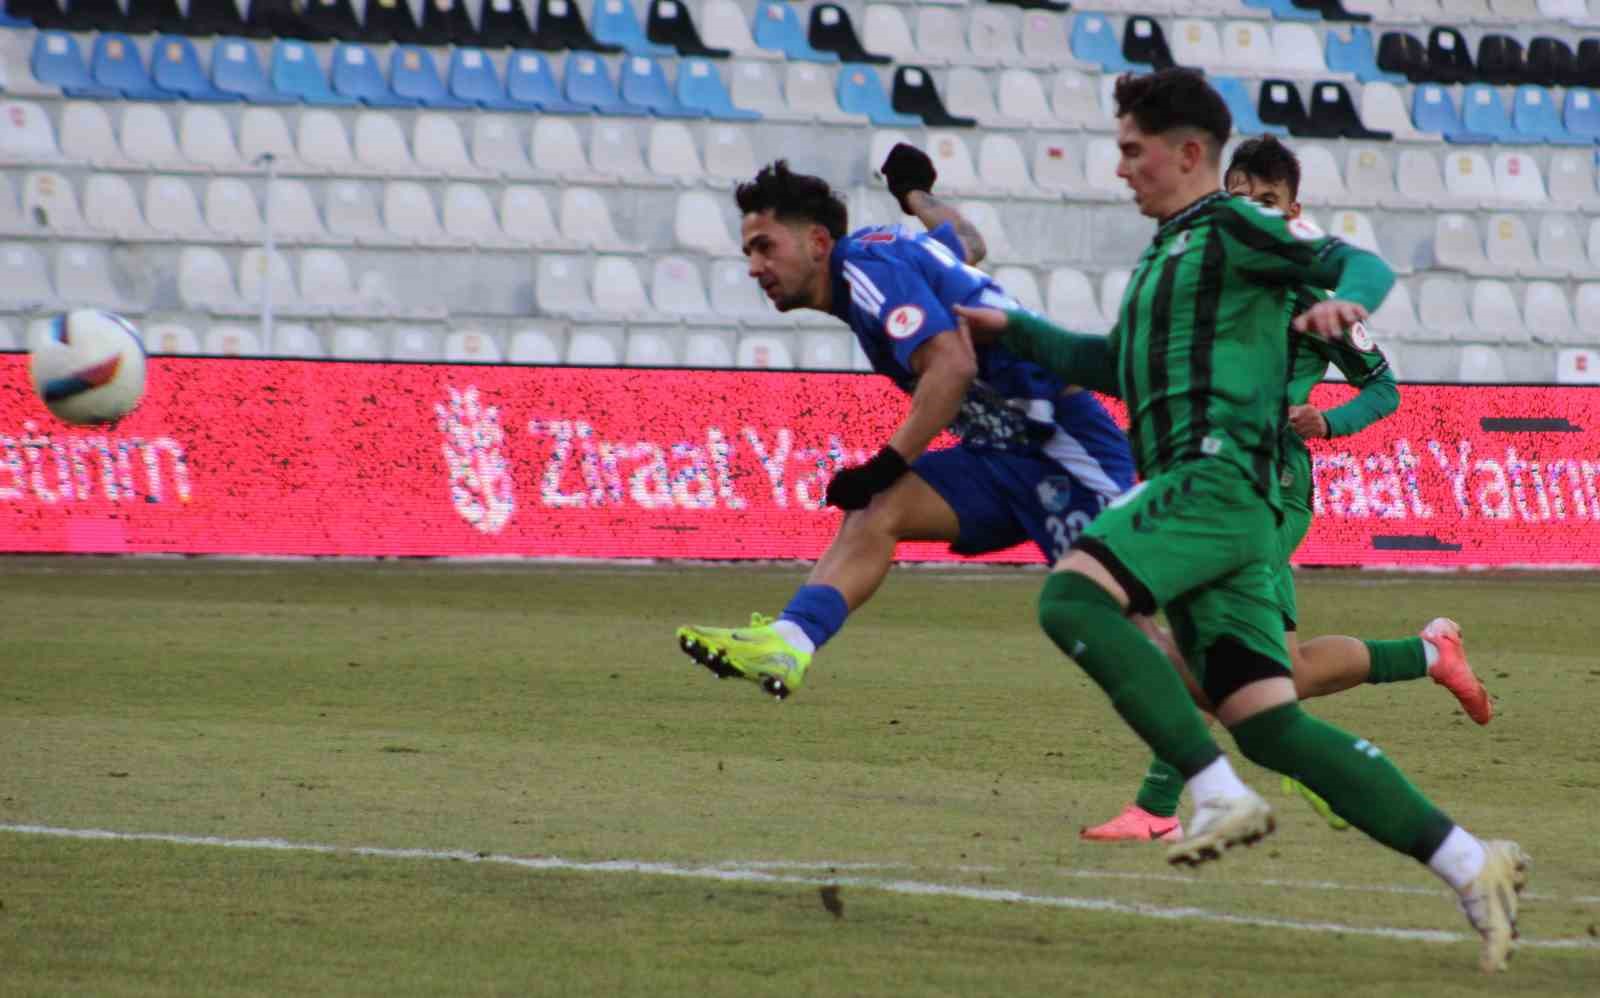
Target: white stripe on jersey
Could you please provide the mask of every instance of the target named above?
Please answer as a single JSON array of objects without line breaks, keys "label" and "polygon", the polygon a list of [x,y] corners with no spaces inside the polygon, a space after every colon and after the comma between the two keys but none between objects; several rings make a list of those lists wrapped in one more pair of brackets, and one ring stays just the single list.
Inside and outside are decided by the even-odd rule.
[{"label": "white stripe on jersey", "polygon": [[880,314],[884,301],[884,296],[866,274],[848,260],[841,265],[847,282],[851,285],[852,296],[863,308],[875,317]]},{"label": "white stripe on jersey", "polygon": [[1081,482],[1108,500],[1113,498],[1125,491],[1104,469],[1101,465],[1076,438],[1057,425],[1055,432],[1043,448],[1045,454],[1067,469]]}]

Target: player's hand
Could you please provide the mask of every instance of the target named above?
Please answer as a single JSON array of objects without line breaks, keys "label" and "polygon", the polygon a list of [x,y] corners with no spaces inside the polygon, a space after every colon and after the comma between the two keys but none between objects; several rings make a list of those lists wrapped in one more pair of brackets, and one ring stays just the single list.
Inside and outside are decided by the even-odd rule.
[{"label": "player's hand", "polygon": [[1328,340],[1339,340],[1348,328],[1368,318],[1368,310],[1357,303],[1336,299],[1327,299],[1303,312],[1293,320],[1292,327],[1295,331],[1319,336]]},{"label": "player's hand", "polygon": [[1289,407],[1288,414],[1290,426],[1303,439],[1324,439],[1329,437],[1329,427],[1321,410],[1311,405],[1298,405]]},{"label": "player's hand", "polygon": [[972,307],[957,305],[953,307],[960,325],[974,344],[981,346],[991,344],[998,340],[1007,327],[1009,320],[1006,312],[1000,309],[985,307]]},{"label": "player's hand", "polygon": [[873,496],[887,489],[909,469],[908,463],[893,447],[885,445],[874,457],[864,464],[846,468],[836,473],[826,487],[825,504],[849,511],[861,509],[868,505]]},{"label": "player's hand", "polygon": [[887,182],[890,193],[895,196],[903,212],[914,215],[906,196],[913,191],[931,192],[937,177],[937,173],[930,158],[922,150],[905,143],[897,143],[890,151],[879,170]]}]

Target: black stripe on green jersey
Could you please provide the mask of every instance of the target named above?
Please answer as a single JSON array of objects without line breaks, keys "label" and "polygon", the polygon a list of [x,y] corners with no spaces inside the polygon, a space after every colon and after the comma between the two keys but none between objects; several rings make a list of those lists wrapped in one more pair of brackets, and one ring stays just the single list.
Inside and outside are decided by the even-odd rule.
[{"label": "black stripe on green jersey", "polygon": [[1213,351],[1218,332],[1217,319],[1225,282],[1226,248],[1222,240],[1214,232],[1208,233],[1203,253],[1193,313],[1194,336],[1191,348],[1189,402],[1192,430],[1188,448],[1192,452],[1199,452],[1204,439],[1211,431],[1208,401],[1213,381]]},{"label": "black stripe on green jersey", "polygon": [[[1139,302],[1150,268],[1141,266],[1137,269],[1132,282],[1125,291],[1123,313],[1121,317],[1123,336],[1119,348],[1122,370],[1121,376],[1125,399],[1129,397],[1127,393],[1137,386],[1137,351],[1128,348],[1128,338],[1139,329]],[[1142,435],[1140,423],[1130,408],[1128,432],[1132,454],[1139,455],[1142,451]]]},{"label": "black stripe on green jersey", "polygon": [[[1251,250],[1269,253],[1299,266],[1310,266],[1330,253],[1341,244],[1336,238],[1323,238],[1314,243],[1299,240],[1286,242],[1267,231],[1252,224],[1239,214],[1230,210],[1213,213],[1216,224],[1230,236]],[[1258,207],[1256,211],[1269,211]]]},{"label": "black stripe on green jersey", "polygon": [[[1151,334],[1146,356],[1149,393],[1158,399],[1169,389],[1168,362],[1167,355],[1170,343],[1173,321],[1173,289],[1181,257],[1164,253],[1160,274],[1153,292],[1150,313]],[[1164,467],[1172,457],[1171,448],[1172,414],[1168,405],[1162,402],[1152,410],[1157,450],[1156,461]]]}]

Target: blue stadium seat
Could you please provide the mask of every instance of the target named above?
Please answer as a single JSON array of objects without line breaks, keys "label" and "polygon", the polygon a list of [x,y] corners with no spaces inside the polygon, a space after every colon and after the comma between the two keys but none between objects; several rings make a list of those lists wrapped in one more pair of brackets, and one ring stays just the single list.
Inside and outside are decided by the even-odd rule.
[{"label": "blue stadium seat", "polygon": [[278,92],[271,84],[261,65],[253,41],[236,37],[219,37],[212,46],[212,82],[220,91],[237,95],[250,102],[264,104],[280,104],[293,103],[294,99]]},{"label": "blue stadium seat", "polygon": [[621,46],[628,54],[654,57],[673,56],[677,54],[674,48],[649,41],[633,6],[630,0],[596,0],[593,6],[592,29],[594,37],[602,42]]},{"label": "blue stadium seat", "polygon": [[694,108],[713,118],[732,121],[757,120],[762,117],[760,112],[735,107],[714,62],[701,58],[680,59],[677,83],[677,98],[684,106]]},{"label": "blue stadium seat", "polygon": [[32,22],[25,18],[18,17],[11,14],[7,8],[8,4],[0,4],[0,26],[22,28],[33,27]]},{"label": "blue stadium seat", "polygon": [[1530,141],[1561,145],[1585,145],[1593,142],[1592,138],[1570,134],[1563,123],[1553,92],[1546,88],[1529,84],[1518,87],[1514,96],[1512,114],[1512,124],[1515,132]]},{"label": "blue stadium seat", "polygon": [[1139,67],[1125,59],[1122,54],[1122,42],[1119,34],[1104,15],[1095,13],[1084,13],[1075,16],[1070,41],[1071,53],[1077,60],[1096,63],[1108,72],[1148,71],[1148,67]]},{"label": "blue stadium seat", "polygon": [[586,105],[572,102],[565,97],[550,65],[542,54],[530,50],[517,50],[512,53],[507,63],[506,90],[508,99],[519,107],[558,113],[584,113],[591,109]]},{"label": "blue stadium seat", "polygon": [[115,99],[121,95],[114,89],[97,85],[93,81],[77,41],[71,34],[60,31],[41,31],[36,36],[30,58],[31,73],[39,82],[59,87],[67,96],[94,99]]},{"label": "blue stadium seat", "polygon": [[333,91],[318,61],[316,49],[310,44],[299,40],[281,39],[273,45],[270,83],[280,93],[315,106],[351,106],[360,103],[353,98],[340,96]]},{"label": "blue stadium seat", "polygon": [[1513,129],[1511,119],[1496,87],[1486,84],[1473,84],[1466,87],[1463,96],[1461,115],[1463,128],[1469,132],[1489,136],[1494,142],[1506,144],[1522,144],[1541,141],[1537,138],[1521,135]]},{"label": "blue stadium seat", "polygon": [[159,88],[152,82],[138,48],[131,37],[121,33],[105,32],[96,37],[91,60],[91,75],[97,85],[115,90],[128,99],[157,101],[172,100],[176,96]]},{"label": "blue stadium seat", "polygon": [[1325,58],[1329,71],[1351,73],[1362,82],[1382,81],[1404,86],[1407,81],[1403,76],[1382,71],[1377,68],[1375,48],[1370,30],[1361,25],[1344,25],[1350,36],[1348,41],[1340,38],[1335,30],[1329,29],[1326,36]]},{"label": "blue stadium seat", "polygon": [[1295,6],[1291,0],[1242,0],[1245,6],[1269,11],[1276,20],[1321,20],[1320,12],[1309,10]]},{"label": "blue stadium seat", "polygon": [[648,111],[625,104],[609,75],[605,62],[600,56],[588,52],[575,51],[568,54],[564,69],[565,95],[570,102],[588,107],[603,114],[622,115],[646,115]]},{"label": "blue stadium seat", "polygon": [[442,109],[461,109],[476,106],[470,103],[451,96],[446,89],[431,55],[427,49],[410,45],[400,45],[392,51],[390,63],[390,83],[397,97],[414,101],[425,106]]},{"label": "blue stadium seat", "polygon": [[1464,125],[1448,88],[1438,84],[1422,84],[1414,90],[1412,102],[1412,116],[1415,127],[1421,131],[1440,134],[1449,142],[1480,144],[1490,144],[1495,140],[1489,135],[1471,132]]},{"label": "blue stadium seat", "polygon": [[450,94],[457,99],[488,109],[502,110],[527,109],[528,106],[511,101],[490,57],[480,49],[458,47],[452,50],[448,84]]},{"label": "blue stadium seat", "polygon": [[894,111],[880,78],[871,66],[864,64],[849,64],[840,69],[836,87],[836,96],[840,109],[845,113],[867,115],[874,124],[893,126],[920,126],[924,123],[920,117]]},{"label": "blue stadium seat", "polygon": [[802,25],[794,8],[790,4],[770,1],[757,4],[755,15],[753,38],[758,46],[765,49],[784,52],[789,59],[819,62],[835,63],[839,62],[837,52],[814,50],[807,41],[807,28]]},{"label": "blue stadium seat", "polygon": [[1210,77],[1211,84],[1224,99],[1232,116],[1236,133],[1245,136],[1268,134],[1286,136],[1290,133],[1286,126],[1266,124],[1261,120],[1253,98],[1242,81],[1235,77]]},{"label": "blue stadium seat", "polygon": [[1586,88],[1570,88],[1567,92],[1563,110],[1563,123],[1568,134],[1576,138],[1591,141],[1600,141],[1600,92]]},{"label": "blue stadium seat", "polygon": [[206,75],[194,44],[187,37],[164,35],[157,38],[152,49],[151,64],[151,78],[157,87],[189,100],[205,102],[230,102],[238,100],[238,96],[218,90]]},{"label": "blue stadium seat", "polygon": [[341,43],[335,46],[330,76],[334,92],[343,96],[356,98],[368,107],[415,107],[417,102],[396,96],[385,79],[373,51],[362,44]]},{"label": "blue stadium seat", "polygon": [[646,109],[655,116],[673,118],[703,118],[703,113],[698,109],[685,106],[678,100],[668,82],[663,68],[658,61],[644,56],[628,56],[623,59],[620,69],[620,96],[625,103]]}]

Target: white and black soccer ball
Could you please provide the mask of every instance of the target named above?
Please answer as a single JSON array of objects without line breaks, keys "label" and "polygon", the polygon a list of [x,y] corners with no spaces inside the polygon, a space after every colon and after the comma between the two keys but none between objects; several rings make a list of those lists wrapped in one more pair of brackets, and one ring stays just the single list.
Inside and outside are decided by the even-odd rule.
[{"label": "white and black soccer ball", "polygon": [[126,319],[110,312],[81,308],[54,318],[47,336],[32,349],[30,369],[36,393],[54,415],[69,424],[90,425],[112,422],[125,416],[137,406],[145,389],[146,359],[143,343],[134,326]]}]

